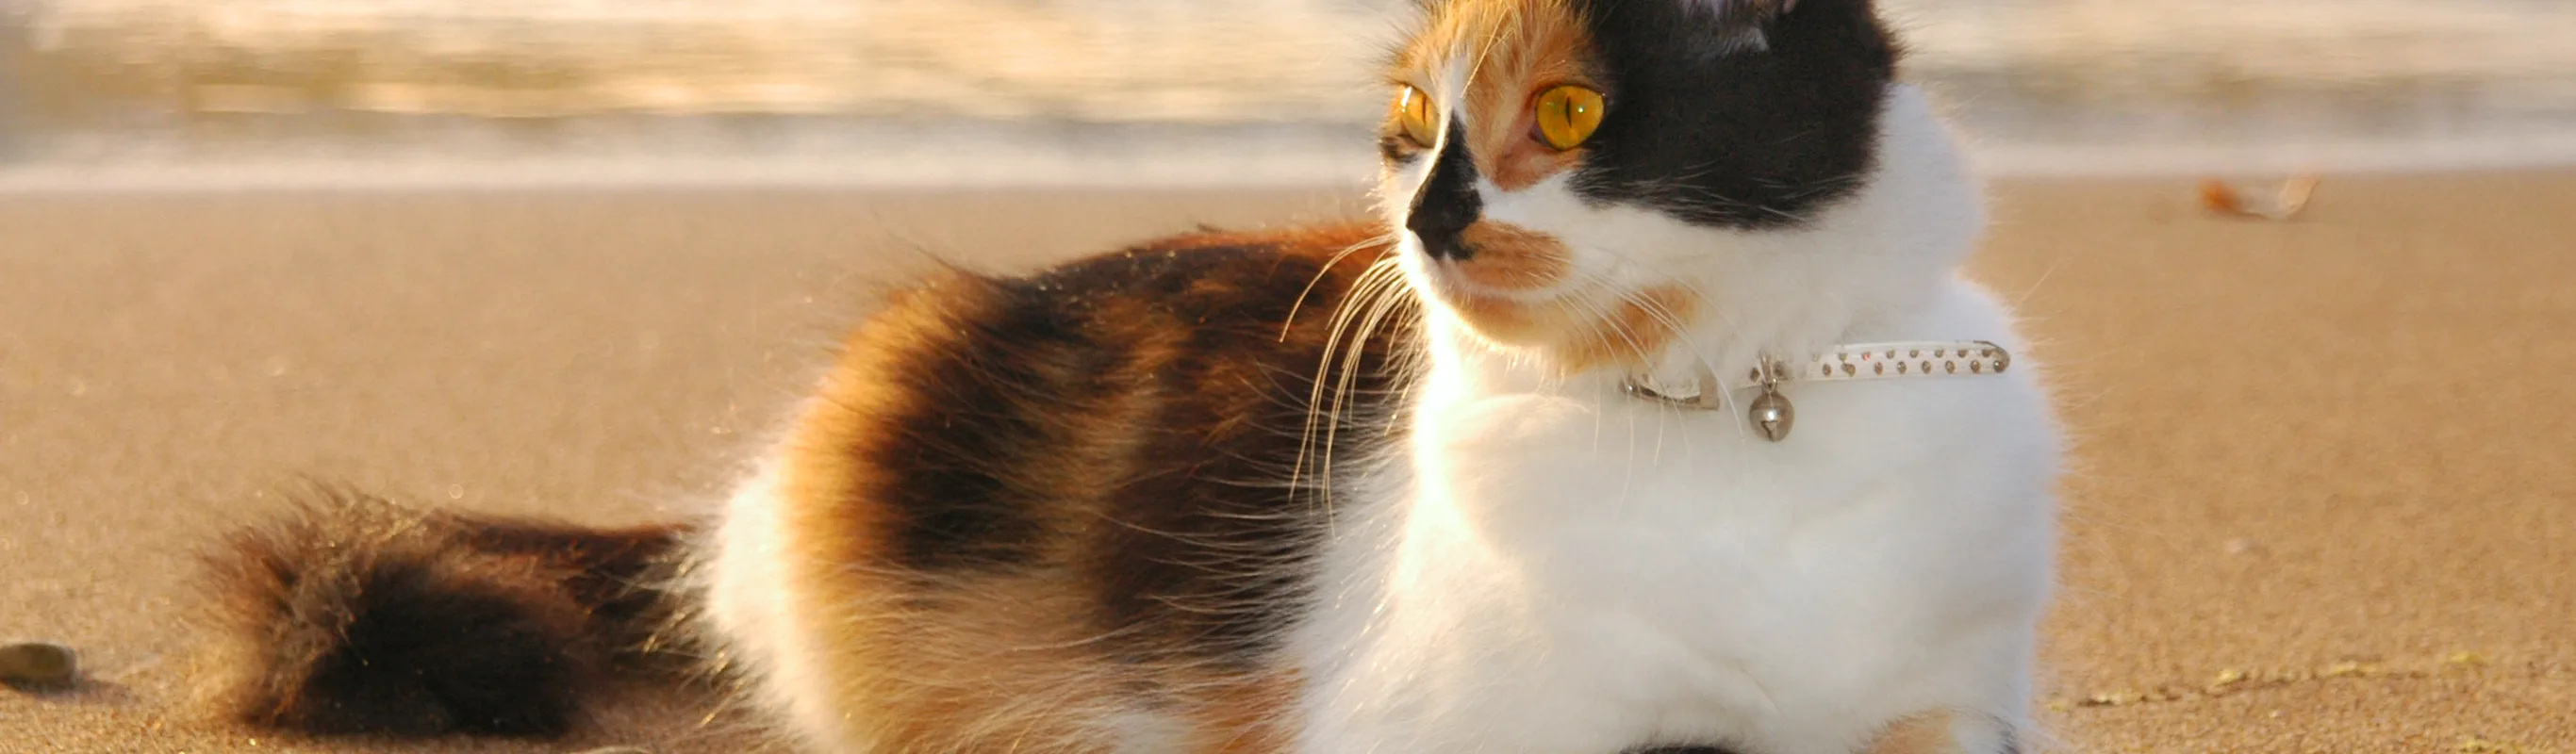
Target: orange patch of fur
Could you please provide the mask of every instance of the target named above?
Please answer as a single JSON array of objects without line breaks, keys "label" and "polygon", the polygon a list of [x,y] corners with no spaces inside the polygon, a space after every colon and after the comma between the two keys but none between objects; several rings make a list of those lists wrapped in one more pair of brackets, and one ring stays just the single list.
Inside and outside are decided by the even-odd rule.
[{"label": "orange patch of fur", "polygon": [[823,632],[813,638],[811,659],[832,683],[833,706],[842,712],[842,743],[866,750],[909,751],[1041,750],[1074,752],[1109,751],[1096,728],[1112,711],[1099,706],[1119,697],[1120,673],[1072,650],[1086,637],[1071,621],[1085,606],[1068,603],[1077,588],[1036,578],[994,578],[923,603],[918,586],[887,562],[872,562],[893,535],[879,505],[863,499],[869,467],[852,461],[884,443],[908,441],[883,423],[918,398],[890,374],[927,342],[951,337],[952,321],[989,301],[981,280],[959,275],[899,297],[862,329],[822,390],[824,400],[801,421],[783,483],[791,504],[783,527],[801,572],[792,575],[794,622]]},{"label": "orange patch of fur", "polygon": [[1284,712],[1293,707],[1300,680],[1290,672],[1265,678],[1242,679],[1224,684],[1199,711],[1201,736],[1190,743],[1193,751],[1209,754],[1267,754],[1291,750],[1295,735]]},{"label": "orange patch of fur", "polygon": [[1956,738],[1953,732],[1956,715],[1947,712],[1922,715],[1902,720],[1889,726],[1862,754],[1960,754]]},{"label": "orange patch of fur", "polygon": [[1459,238],[1473,253],[1466,261],[1453,263],[1457,273],[1478,285],[1500,290],[1519,291],[1539,290],[1560,285],[1571,271],[1571,252],[1555,237],[1502,222],[1487,220],[1471,224]]},{"label": "orange patch of fur", "polygon": [[1571,373],[1611,364],[1641,368],[1657,352],[1681,336],[1681,328],[1695,310],[1696,298],[1685,289],[1677,287],[1662,287],[1646,290],[1616,303],[1607,315],[1592,315],[1599,319],[1591,327],[1566,334],[1572,336],[1568,342],[1558,347],[1556,357]]},{"label": "orange patch of fur", "polygon": [[1569,375],[1607,366],[1643,367],[1651,355],[1675,341],[1693,319],[1698,298],[1682,287],[1657,287],[1609,301],[1597,302],[1557,299],[1541,302],[1527,302],[1492,296],[1456,295],[1445,297],[1449,307],[1479,333],[1504,345],[1541,349],[1560,373]]},{"label": "orange patch of fur", "polygon": [[[912,340],[946,327],[950,305],[974,306],[990,298],[975,279],[958,275],[898,295],[849,343],[847,354],[822,386],[816,410],[807,413],[796,427],[781,480],[783,498],[791,502],[783,512],[783,548],[798,554],[791,561],[805,567],[777,587],[788,595],[779,602],[800,613],[789,620],[807,626],[835,626],[837,634],[817,637],[810,659],[820,666],[819,676],[835,680],[835,704],[844,708],[875,686],[877,661],[867,651],[900,625],[900,577],[882,564],[852,563],[850,554],[882,550],[891,535],[884,510],[857,498],[869,485],[868,468],[851,460],[852,448],[893,440],[879,429],[880,417],[897,414],[911,401],[890,373],[897,356],[912,347]],[[840,720],[840,744],[851,746],[921,738],[922,731],[893,729],[904,720],[850,717]]]},{"label": "orange patch of fur", "polygon": [[1407,72],[1423,81],[1435,80],[1437,71],[1463,55],[1470,63],[1470,79],[1463,103],[1468,144],[1480,172],[1505,190],[1521,190],[1577,165],[1582,150],[1559,151],[1533,137],[1535,98],[1546,90],[1567,83],[1599,88],[1589,74],[1594,44],[1575,10],[1562,0],[1463,0],[1451,3],[1400,60]]}]

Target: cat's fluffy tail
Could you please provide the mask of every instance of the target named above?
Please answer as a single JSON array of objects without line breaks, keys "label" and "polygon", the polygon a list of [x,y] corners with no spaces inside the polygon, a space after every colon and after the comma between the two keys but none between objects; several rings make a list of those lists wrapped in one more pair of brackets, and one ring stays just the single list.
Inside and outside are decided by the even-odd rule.
[{"label": "cat's fluffy tail", "polygon": [[672,623],[674,592],[665,588],[685,527],[594,529],[549,522],[418,510],[382,498],[341,490],[320,488],[284,519],[236,533],[208,558],[211,615],[204,698],[218,713],[241,722],[313,733],[558,735],[573,724],[583,698],[622,671],[674,665],[655,661],[657,632]]}]

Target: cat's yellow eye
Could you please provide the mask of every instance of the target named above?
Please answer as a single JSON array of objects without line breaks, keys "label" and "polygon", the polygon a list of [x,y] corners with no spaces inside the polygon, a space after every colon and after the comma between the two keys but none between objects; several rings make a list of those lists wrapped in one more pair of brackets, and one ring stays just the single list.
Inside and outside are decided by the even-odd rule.
[{"label": "cat's yellow eye", "polygon": [[1537,134],[1546,144],[1560,151],[1574,149],[1589,140],[1603,120],[1605,103],[1602,95],[1596,91],[1579,85],[1565,85],[1549,89],[1537,98],[1535,117]]},{"label": "cat's yellow eye", "polygon": [[1417,88],[1407,86],[1402,88],[1395,106],[1395,115],[1405,136],[1417,146],[1428,148],[1434,144],[1438,134],[1433,105],[1428,94]]}]

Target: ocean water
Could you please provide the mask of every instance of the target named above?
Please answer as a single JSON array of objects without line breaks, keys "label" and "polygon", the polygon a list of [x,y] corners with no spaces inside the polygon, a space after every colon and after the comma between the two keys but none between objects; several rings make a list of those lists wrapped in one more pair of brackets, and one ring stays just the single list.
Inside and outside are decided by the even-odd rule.
[{"label": "ocean water", "polygon": [[[1409,0],[14,0],[0,8],[0,164],[82,170],[230,166],[540,166],[691,162],[715,174],[920,183],[1103,181],[1297,182],[1363,175],[1369,162],[1364,130],[1383,108],[1373,66],[1407,22]],[[2576,163],[2576,0],[1881,0],[1912,47],[1908,76],[1933,88],[1991,166],[2027,171],[2367,169]]]}]

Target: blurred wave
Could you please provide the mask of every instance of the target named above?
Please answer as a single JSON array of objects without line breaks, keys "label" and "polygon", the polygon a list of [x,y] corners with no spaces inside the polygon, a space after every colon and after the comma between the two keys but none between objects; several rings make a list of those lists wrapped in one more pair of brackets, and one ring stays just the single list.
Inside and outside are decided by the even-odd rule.
[{"label": "blurred wave", "polygon": [[[383,159],[844,154],[856,158],[934,147],[953,157],[1000,143],[998,154],[1099,151],[1121,133],[1190,134],[1216,153],[1229,143],[1301,149],[1348,137],[1381,112],[1372,64],[1400,30],[1411,0],[52,0],[0,12],[0,157],[42,162],[178,163],[272,158]],[[2112,164],[2140,150],[2266,149],[2313,155],[2410,148],[2426,155],[2484,152],[2543,160],[2541,146],[2576,142],[2576,4],[2562,0],[1882,0],[1912,42],[1911,74],[1947,95],[1964,127],[1985,144],[2073,167]],[[1345,151],[1323,146],[1316,161],[1366,155],[1356,142]]]}]

